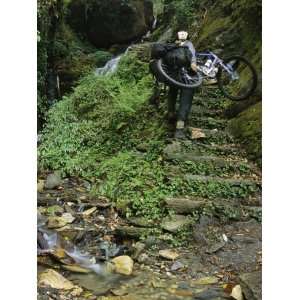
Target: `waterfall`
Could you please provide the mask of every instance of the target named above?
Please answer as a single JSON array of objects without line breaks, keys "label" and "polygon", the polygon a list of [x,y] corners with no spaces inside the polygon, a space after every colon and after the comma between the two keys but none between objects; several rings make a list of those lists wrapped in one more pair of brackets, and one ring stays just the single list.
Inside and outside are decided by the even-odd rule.
[{"label": "waterfall", "polygon": [[97,76],[101,75],[105,76],[111,74],[112,74],[116,71],[120,60],[122,56],[127,54],[127,53],[131,47],[130,45],[125,51],[125,52],[113,58],[106,63],[104,67],[98,68],[95,71],[95,75]]},{"label": "waterfall", "polygon": [[156,29],[157,22],[157,18],[155,16],[153,22],[152,27],[152,31]]},{"label": "waterfall", "polygon": [[[119,62],[123,55],[126,55],[129,50],[131,47],[130,45],[125,51],[125,52],[114,57],[106,63],[104,67],[98,68],[95,70],[94,74],[97,76],[104,76],[112,74],[117,70]],[[151,27],[151,28],[141,40],[146,39],[150,37],[152,31],[156,29],[157,23],[157,19],[155,16]]]}]

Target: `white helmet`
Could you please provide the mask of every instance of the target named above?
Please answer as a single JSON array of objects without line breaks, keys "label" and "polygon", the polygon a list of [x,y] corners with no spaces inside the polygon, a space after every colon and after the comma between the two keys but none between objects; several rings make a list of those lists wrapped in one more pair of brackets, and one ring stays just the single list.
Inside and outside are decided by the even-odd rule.
[{"label": "white helmet", "polygon": [[188,36],[188,32],[184,31],[180,31],[176,34],[178,35],[178,39],[181,40],[186,40]]}]

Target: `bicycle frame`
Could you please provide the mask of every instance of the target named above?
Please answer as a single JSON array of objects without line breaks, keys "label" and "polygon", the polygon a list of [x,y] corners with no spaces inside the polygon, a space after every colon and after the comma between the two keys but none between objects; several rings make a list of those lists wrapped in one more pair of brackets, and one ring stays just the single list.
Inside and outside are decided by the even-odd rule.
[{"label": "bicycle frame", "polygon": [[[210,68],[210,70],[211,70],[216,67],[220,66],[225,70],[234,78],[235,74],[233,73],[235,73],[232,67],[229,65],[224,64],[222,60],[216,55],[212,52],[210,51],[206,51],[208,52],[198,52],[196,53],[196,57],[197,59],[203,57],[203,58],[207,57],[208,60],[209,58],[212,60],[212,64]],[[204,78],[208,77],[210,77],[206,75]]]}]

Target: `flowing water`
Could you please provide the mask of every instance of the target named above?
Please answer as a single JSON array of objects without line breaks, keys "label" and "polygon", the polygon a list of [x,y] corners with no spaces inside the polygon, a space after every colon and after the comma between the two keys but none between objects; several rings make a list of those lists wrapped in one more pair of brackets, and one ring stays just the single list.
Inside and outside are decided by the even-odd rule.
[{"label": "flowing water", "polygon": [[106,63],[104,67],[98,68],[95,71],[95,75],[97,76],[101,75],[105,76],[111,74],[113,74],[117,69],[119,62],[123,55],[126,55],[129,50],[131,46],[128,46],[124,53],[120,54],[117,56],[113,58]]}]

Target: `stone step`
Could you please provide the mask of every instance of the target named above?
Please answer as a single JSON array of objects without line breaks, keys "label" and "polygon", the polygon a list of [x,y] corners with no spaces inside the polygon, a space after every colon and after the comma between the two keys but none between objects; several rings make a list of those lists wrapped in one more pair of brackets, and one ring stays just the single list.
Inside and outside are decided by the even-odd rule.
[{"label": "stone step", "polygon": [[234,138],[233,137],[228,131],[224,130],[212,129],[204,128],[202,129],[201,127],[201,132],[204,133],[205,137],[201,138],[196,140],[196,142],[200,142],[219,144],[233,143],[234,142]]},{"label": "stone step", "polygon": [[199,163],[211,163],[219,167],[222,167],[230,165],[234,167],[239,167],[239,166],[247,164],[247,160],[243,159],[242,158],[233,160],[234,159],[229,159],[224,157],[216,156],[205,156],[198,153],[189,153],[176,152],[172,153],[169,153],[165,155],[166,160],[190,161],[192,162]]},{"label": "stone step", "polygon": [[215,198],[217,199],[198,198],[180,197],[175,198],[166,198],[164,201],[166,208],[170,209],[176,213],[181,214],[192,214],[199,209],[200,211],[209,209],[212,214],[219,217],[223,215],[237,220],[254,218],[261,221],[262,210],[260,206],[251,206],[243,205],[244,200],[236,199],[223,199]]},{"label": "stone step", "polygon": [[210,117],[222,116],[223,114],[223,109],[213,109],[197,105],[198,106],[194,105],[196,106],[192,106],[191,113],[190,112],[191,117],[195,116],[196,117],[201,117],[205,116]]},{"label": "stone step", "polygon": [[207,176],[188,174],[184,174],[183,176],[186,180],[206,183],[213,182],[223,184],[228,184],[232,186],[261,186],[261,182],[249,179],[247,179],[225,178],[212,176]]},{"label": "stone step", "polygon": [[[252,163],[241,157],[227,157],[208,155],[202,155],[201,153],[197,153],[189,152],[185,153],[179,152],[180,153],[174,152],[176,153],[169,153],[164,156],[166,160],[171,162],[176,167],[178,161],[179,168],[183,167],[185,171],[190,172],[189,170],[192,170],[191,173],[196,174],[210,175],[208,174],[217,172],[216,173],[222,176],[223,172],[230,174],[233,172],[242,176],[251,174],[255,176],[261,177],[261,172],[257,166]],[[193,164],[189,163],[192,162]]]},{"label": "stone step", "polygon": [[209,144],[203,143],[200,138],[200,140],[196,140],[192,141],[188,140],[181,141],[181,145],[182,147],[180,148],[182,152],[193,152],[198,153],[201,155],[212,155],[231,156],[246,157],[246,154],[244,150],[238,145],[234,143],[218,144],[213,144],[215,143]]},{"label": "stone step", "polygon": [[193,127],[212,129],[216,129],[214,128],[221,129],[225,129],[225,128],[227,124],[227,120],[223,119],[216,119],[212,117],[201,117],[194,115],[192,115],[189,121],[189,125]]}]

